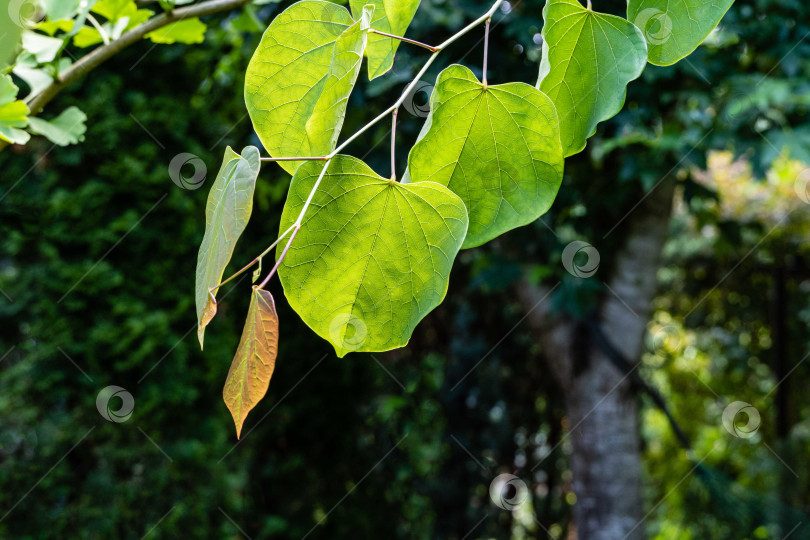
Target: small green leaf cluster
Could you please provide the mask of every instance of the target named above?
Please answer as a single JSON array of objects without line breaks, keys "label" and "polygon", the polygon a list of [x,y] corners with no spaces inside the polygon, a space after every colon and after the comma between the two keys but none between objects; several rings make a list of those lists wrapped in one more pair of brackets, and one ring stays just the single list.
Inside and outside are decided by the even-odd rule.
[{"label": "small green leaf cluster", "polygon": [[[628,84],[639,77],[647,64],[670,65],[694,50],[713,30],[734,0],[629,0],[627,19],[594,11],[574,0],[547,0],[544,10],[543,47],[537,86],[516,82],[492,85],[486,80],[489,24],[503,0],[497,0],[481,18],[435,48],[403,37],[420,1],[351,1],[351,10],[324,0],[301,0],[277,16],[268,27],[246,71],[245,100],[255,131],[271,158],[293,175],[282,217],[279,240],[290,235],[283,250],[277,250],[275,267],[259,286],[260,290],[277,270],[289,304],[314,331],[333,345],[339,357],[353,351],[378,352],[406,345],[417,323],[444,299],[453,262],[459,250],[479,246],[515,228],[535,221],[550,208],[562,183],[565,158],[582,151],[599,124],[617,114],[623,106]],[[432,91],[429,114],[408,159],[408,169],[400,180],[382,177],[360,160],[340,152],[362,132],[389,115],[393,118],[392,165],[398,108],[435,58],[459,36],[485,26],[484,66],[482,81],[466,66],[452,65],[441,72]],[[390,71],[399,40],[432,50],[429,61],[392,107],[338,146],[349,97],[366,58],[369,80]],[[209,277],[197,283],[199,326],[207,324],[205,307],[218,283]],[[218,280],[233,248],[212,253],[210,242],[201,248],[199,264],[204,266],[215,260]],[[208,204],[231,208],[234,202],[217,179]],[[234,241],[244,223],[215,223],[208,219],[207,231],[214,227]]]},{"label": "small green leaf cluster", "polygon": [[[11,2],[8,7],[9,21],[3,23],[4,35],[14,30],[19,41],[13,44],[11,58],[7,58],[5,52],[0,60],[3,73],[0,77],[0,142],[26,145],[32,135],[41,135],[60,147],[84,141],[86,115],[74,106],[48,120],[35,117],[39,110],[30,110],[29,104],[35,104],[37,96],[62,80],[60,76],[74,64],[73,58],[65,52],[67,45],[85,49],[99,45],[111,45],[126,32],[148,21],[158,13],[148,9],[141,9],[134,0],[28,0]],[[168,24],[143,36],[156,44],[199,43],[203,41],[207,26],[197,18],[188,18]],[[194,0],[165,0],[158,4],[166,11]],[[19,95],[19,81],[27,87],[27,95]]]}]

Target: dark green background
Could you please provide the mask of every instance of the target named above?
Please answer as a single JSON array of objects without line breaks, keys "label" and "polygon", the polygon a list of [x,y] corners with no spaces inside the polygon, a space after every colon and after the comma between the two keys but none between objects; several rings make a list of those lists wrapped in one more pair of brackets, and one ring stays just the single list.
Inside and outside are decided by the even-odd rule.
[{"label": "dark green background", "polygon": [[[501,472],[515,473],[531,486],[537,519],[554,533],[565,534],[572,502],[562,401],[512,291],[522,272],[560,286],[553,299],[560,312],[583,314],[603,290],[598,281],[568,277],[559,261],[563,246],[575,238],[596,239],[606,268],[622,234],[603,235],[666,173],[677,166],[686,213],[674,221],[658,306],[701,338],[696,347],[714,361],[699,374],[720,395],[752,401],[767,394],[774,381],[771,330],[771,270],[807,255],[806,237],[772,234],[764,223],[723,220],[712,203],[716,195],[693,181],[689,167],[702,166],[708,149],[727,149],[748,157],[762,176],[779,150],[810,163],[810,39],[810,15],[802,1],[746,1],[736,2],[716,39],[673,68],[650,67],[630,89],[626,110],[602,126],[586,152],[570,160],[557,204],[540,222],[459,256],[445,303],[422,322],[407,349],[374,356],[355,354],[340,359],[288,309],[277,281],[272,284],[281,322],[280,352],[268,395],[249,417],[239,444],[220,394],[249,301],[249,280],[224,289],[217,318],[208,329],[204,354],[194,337],[194,266],[203,231],[205,198],[226,146],[257,145],[242,100],[244,70],[260,35],[235,31],[232,15],[212,17],[206,42],[198,46],[133,46],[64,92],[51,106],[78,105],[89,115],[86,142],[60,149],[41,139],[0,152],[0,290],[0,415],[0,536],[8,538],[176,538],[301,538],[325,518],[307,538],[546,538],[535,526],[526,531],[488,498],[489,483]],[[809,502],[808,362],[791,373],[787,437],[775,431],[775,408],[764,404],[762,437],[800,477],[797,481],[762,445],[730,439],[720,425],[718,401],[700,381],[678,368],[678,358],[656,356],[641,373],[660,387],[688,434],[702,449],[723,442],[707,463],[746,493],[719,505],[697,478],[678,484],[692,465],[652,408],[643,413],[649,534],[657,538],[769,538],[773,516],[761,518],[746,506],[806,513]],[[491,39],[490,82],[536,81],[542,1],[524,0],[496,18]],[[260,175],[252,221],[235,251],[234,269],[260,252],[275,236],[289,177],[269,163]],[[362,77],[350,101],[344,137],[390,103],[427,56],[403,44],[392,75],[370,84]],[[487,1],[424,1],[408,36],[437,44],[488,7]],[[807,353],[810,287],[806,273],[788,279],[789,356],[795,365]],[[166,167],[182,151],[202,157],[210,173],[203,189],[186,191],[171,182]],[[96,395],[107,385],[120,385],[135,397],[134,415],[124,423],[106,422],[95,409]],[[388,174],[388,125],[380,125],[348,149],[383,174]],[[444,53],[425,80],[432,81],[443,66],[462,60],[480,75],[482,32],[473,32]],[[423,120],[401,114],[398,159],[401,171]],[[720,232],[710,240],[701,239],[686,222],[687,217]],[[265,25],[288,3],[263,5],[257,13]],[[622,0],[593,0],[597,10],[622,13]],[[684,321],[683,316],[710,290],[710,299]],[[741,259],[743,263],[716,289],[711,288]],[[742,259],[756,245],[757,256]]]}]

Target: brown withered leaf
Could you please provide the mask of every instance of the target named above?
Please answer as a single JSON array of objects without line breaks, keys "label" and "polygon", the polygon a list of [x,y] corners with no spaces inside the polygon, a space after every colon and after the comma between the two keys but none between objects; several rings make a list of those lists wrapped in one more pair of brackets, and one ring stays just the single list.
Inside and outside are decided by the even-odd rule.
[{"label": "brown withered leaf", "polygon": [[208,300],[201,314],[197,329],[198,337],[202,348],[204,330],[205,328],[215,316],[218,308],[216,299],[213,293],[209,292]]},{"label": "brown withered leaf", "polygon": [[234,419],[238,439],[244,422],[247,415],[266,394],[274,369],[278,349],[279,325],[273,297],[269,292],[254,286],[252,297],[246,322],[237,351],[229,371],[223,391],[223,398]]}]

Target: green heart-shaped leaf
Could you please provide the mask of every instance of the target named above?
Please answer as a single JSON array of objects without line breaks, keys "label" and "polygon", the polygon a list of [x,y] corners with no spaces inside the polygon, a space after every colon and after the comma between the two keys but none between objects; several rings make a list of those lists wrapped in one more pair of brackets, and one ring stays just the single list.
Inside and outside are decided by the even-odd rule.
[{"label": "green heart-shaped leaf", "polygon": [[[356,23],[346,9],[331,2],[319,0],[304,0],[293,5],[276,17],[267,29],[247,68],[245,87],[245,101],[255,130],[267,151],[274,157],[323,156],[334,151],[343,122],[348,99],[358,76],[365,48],[373,10],[365,9]],[[284,169],[292,174],[302,162],[279,162]]]},{"label": "green heart-shaped leaf", "polygon": [[628,0],[628,19],[643,31],[648,45],[648,58],[650,63],[660,66],[672,65],[692,52],[702,43],[719,23],[735,0]]},{"label": "green heart-shaped leaf", "polygon": [[[351,9],[356,18],[360,18],[364,6],[370,4],[374,6],[374,13],[370,28],[398,36],[404,35],[418,8],[420,0],[350,0]],[[372,33],[369,37],[366,52],[368,60],[368,74],[370,81],[384,74],[393,67],[395,54],[400,42],[395,39]]]},{"label": "green heart-shaped leaf", "polygon": [[220,283],[224,271],[231,258],[235,246],[250,218],[252,211],[254,190],[260,167],[260,155],[258,149],[249,145],[243,151],[241,157],[228,147],[216,179],[210,191],[206,207],[206,229],[199,251],[196,272],[196,285],[195,294],[198,322],[198,338],[202,348],[205,328],[216,313],[215,292],[209,291]]},{"label": "green heart-shaped leaf", "polygon": [[647,61],[646,43],[640,29],[620,17],[597,13],[580,5],[577,0],[548,0],[544,9],[543,47],[538,88],[549,96],[557,108],[565,157],[583,151],[587,139],[595,133],[597,124],[612,117],[620,111],[625,102],[627,83],[639,77]]},{"label": "green heart-shaped leaf", "polygon": [[467,67],[454,65],[441,72],[431,97],[431,112],[418,141],[409,155],[409,175],[412,182],[432,181],[445,185],[462,198],[469,211],[470,225],[463,247],[468,248],[480,245],[512,229],[532,222],[545,213],[554,201],[562,180],[564,162],[556,111],[550,99],[534,87],[521,83],[484,86]]},{"label": "green heart-shaped leaf", "polygon": [[[429,181],[404,185],[379,177],[363,161],[347,156],[337,156],[330,164],[312,201],[299,232],[279,269],[279,274],[289,304],[316,333],[333,344],[339,357],[351,351],[380,352],[406,345],[417,323],[442,301],[446,293],[452,263],[462,244],[468,225],[467,211],[461,199],[444,186]],[[295,221],[325,165],[308,161],[295,172],[282,216],[281,228],[286,231]]]}]

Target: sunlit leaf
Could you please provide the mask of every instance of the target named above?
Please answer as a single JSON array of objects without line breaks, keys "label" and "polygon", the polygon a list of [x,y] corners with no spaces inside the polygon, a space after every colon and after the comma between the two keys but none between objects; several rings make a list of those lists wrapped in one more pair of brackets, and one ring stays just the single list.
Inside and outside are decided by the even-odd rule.
[{"label": "sunlit leaf", "polygon": [[46,20],[35,24],[32,27],[45,33],[52,37],[57,31],[67,32],[71,30],[73,26],[73,20],[64,20],[50,21]]},{"label": "sunlit leaf", "polygon": [[260,155],[257,147],[247,146],[240,157],[229,146],[226,150],[222,165],[215,181],[211,188],[206,207],[206,230],[198,255],[196,274],[196,303],[198,322],[198,338],[202,348],[205,327],[216,312],[215,307],[209,304],[215,303],[215,293],[211,294],[210,290],[219,284],[225,269],[231,258],[235,245],[245,228],[252,213],[254,189],[260,166]]},{"label": "sunlit leaf", "polygon": [[187,44],[199,43],[203,42],[207,26],[197,18],[192,18],[179,21],[168,25],[146,35],[145,37],[155,43],[164,44],[182,43]]},{"label": "sunlit leaf", "polygon": [[[338,357],[352,351],[384,351],[406,345],[417,323],[442,301],[446,293],[451,266],[465,236],[468,224],[467,212],[461,199],[445,187],[433,182],[401,184],[380,177],[361,161],[350,156],[339,156],[334,159],[315,194],[302,226],[279,270],[280,278],[290,305],[316,333],[334,345]],[[294,174],[281,220],[281,231],[287,230],[297,218],[324,165],[320,162],[306,162]]]},{"label": "sunlit leaf", "polygon": [[[289,7],[270,24],[250,62],[246,74],[245,99],[256,133],[271,156],[285,157],[326,155],[335,149],[343,122],[348,99],[359,73],[372,13],[368,8],[356,23],[345,8],[323,0],[304,0]],[[290,173],[294,172],[300,162],[282,162],[281,166]]]},{"label": "sunlit leaf", "polygon": [[53,143],[59,146],[65,146],[83,141],[86,128],[85,122],[87,118],[84,112],[72,105],[55,118],[49,121],[36,117],[29,118],[29,129],[32,133],[44,136]]},{"label": "sunlit leaf", "polygon": [[96,28],[88,26],[83,26],[73,38],[73,44],[78,47],[85,48],[93,46],[103,42],[103,39],[100,33]]},{"label": "sunlit leaf", "polygon": [[237,438],[240,437],[244,421],[248,414],[266,394],[275,366],[278,348],[279,332],[279,323],[273,298],[270,292],[254,287],[247,318],[237,351],[230,368],[223,390],[223,398],[235,422]]},{"label": "sunlit leaf", "polygon": [[650,63],[661,66],[671,65],[693,52],[709,35],[719,23],[735,0],[628,0],[628,19],[643,31],[648,45],[648,58]]},{"label": "sunlit leaf", "polygon": [[137,13],[139,11],[146,12],[148,17],[153,13],[148,10],[139,10],[134,0],[99,0],[93,7],[91,11],[96,14],[101,15],[111,22],[115,22],[121,18],[126,17],[139,19],[145,15]]},{"label": "sunlit leaf", "polygon": [[521,83],[484,86],[467,67],[455,65],[448,68],[440,74],[431,97],[431,113],[417,143],[409,155],[410,182],[432,181],[447,186],[463,200],[469,212],[470,224],[463,248],[479,246],[511,229],[533,222],[550,208],[560,187],[563,171],[563,157],[556,111],[550,99],[534,87]]},{"label": "sunlit leaf", "polygon": [[627,84],[639,77],[646,63],[647,51],[644,37],[638,28],[622,18],[598,13],[585,8],[576,0],[548,0],[544,9],[543,47],[538,88],[549,96],[555,104],[560,122],[563,148],[566,156],[578,153],[585,147],[586,139],[594,134],[597,124],[617,114],[624,104]]},{"label": "sunlit leaf", "polygon": [[[375,9],[371,25],[372,29],[403,37],[419,6],[420,0],[350,0],[351,9],[356,18],[360,18],[363,7],[369,4],[374,5]],[[382,75],[392,68],[396,51],[401,41],[376,34],[370,34],[366,51],[369,79],[373,79]]]},{"label": "sunlit leaf", "polygon": [[10,143],[21,144],[27,143],[30,138],[29,134],[20,128],[27,127],[29,110],[27,105],[23,101],[16,100],[18,90],[17,86],[13,84],[11,77],[7,75],[0,75],[0,140]]}]

